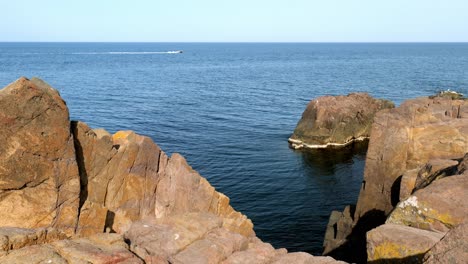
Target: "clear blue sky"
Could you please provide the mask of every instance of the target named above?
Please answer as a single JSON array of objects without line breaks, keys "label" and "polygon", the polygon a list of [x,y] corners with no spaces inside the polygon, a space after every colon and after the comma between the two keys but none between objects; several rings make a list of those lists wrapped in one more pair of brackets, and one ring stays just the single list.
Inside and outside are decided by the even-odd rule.
[{"label": "clear blue sky", "polygon": [[0,0],[0,41],[100,41],[191,42],[365,42],[444,42],[459,41],[468,42],[468,0],[280,0],[73,0]]}]

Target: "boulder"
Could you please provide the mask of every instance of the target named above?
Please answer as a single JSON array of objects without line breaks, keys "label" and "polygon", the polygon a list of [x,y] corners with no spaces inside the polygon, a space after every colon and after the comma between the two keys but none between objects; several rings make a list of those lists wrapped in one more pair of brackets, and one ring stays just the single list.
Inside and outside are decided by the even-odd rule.
[{"label": "boulder", "polygon": [[466,202],[468,199],[468,171],[466,174],[447,177],[435,181],[425,188],[417,191],[407,199],[399,203],[389,216],[385,223],[390,223],[401,224],[427,230],[446,232],[450,229],[464,222],[468,217],[468,205]]},{"label": "boulder", "polygon": [[21,78],[0,91],[0,165],[0,226],[28,228],[33,228],[54,226],[69,234],[73,233],[76,225],[79,205],[80,182],[77,168],[73,138],[70,133],[69,114],[65,103],[60,96],[58,92],[42,81],[35,78],[29,80],[25,78]]},{"label": "boulder", "polygon": [[441,233],[428,231],[406,226],[393,224],[384,224],[372,230],[367,233],[367,258],[368,262],[375,261],[379,261],[379,263],[421,263],[424,254],[442,238],[444,234]]},{"label": "boulder", "polygon": [[345,146],[357,140],[363,140],[369,137],[374,115],[381,109],[393,108],[394,104],[390,101],[373,98],[366,93],[353,93],[346,96],[325,96],[312,100],[308,105],[289,140],[291,146],[296,149],[303,148],[315,148],[338,147]]},{"label": "boulder", "polygon": [[442,264],[443,263],[464,264],[468,259],[468,223],[464,223],[452,229],[445,235],[441,241],[436,244],[425,254],[424,259],[424,263],[433,264],[438,263]]}]

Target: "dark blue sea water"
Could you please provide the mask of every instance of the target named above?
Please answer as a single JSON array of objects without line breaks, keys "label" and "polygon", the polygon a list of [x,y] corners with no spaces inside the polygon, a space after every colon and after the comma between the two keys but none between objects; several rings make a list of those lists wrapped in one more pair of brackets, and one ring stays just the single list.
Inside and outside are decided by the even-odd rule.
[{"label": "dark blue sea water", "polygon": [[[447,88],[468,94],[468,44],[259,44],[159,43],[0,43],[0,88],[22,76],[39,76],[60,91],[69,106],[72,118],[82,120],[94,127],[103,127],[112,132],[119,130],[130,129],[151,137],[168,153],[178,152],[184,155],[192,166],[211,182],[217,189],[230,197],[232,205],[252,218],[258,236],[278,247],[285,247],[293,251],[301,250],[320,255],[325,227],[331,210],[342,210],[345,205],[356,202],[362,176],[366,148],[350,149],[341,152],[318,151],[305,154],[288,149],[287,140],[310,99],[327,94],[344,94],[363,90],[377,97],[394,100],[397,104],[408,98],[428,95]],[[185,50],[182,54],[159,53],[171,50]]]}]

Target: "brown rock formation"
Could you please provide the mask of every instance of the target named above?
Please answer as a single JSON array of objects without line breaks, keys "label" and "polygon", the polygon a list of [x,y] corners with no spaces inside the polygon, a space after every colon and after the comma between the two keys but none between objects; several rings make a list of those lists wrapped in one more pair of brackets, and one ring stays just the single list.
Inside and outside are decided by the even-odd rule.
[{"label": "brown rock formation", "polygon": [[366,161],[363,184],[359,197],[356,210],[356,218],[360,218],[371,210],[378,210],[384,212],[386,216],[393,208],[399,200],[399,193],[395,193],[399,186],[398,178],[406,171],[419,168],[432,159],[455,159],[463,157],[468,151],[468,101],[462,100],[454,100],[437,97],[433,99],[423,98],[405,101],[399,108],[382,111],[377,114],[372,129]]},{"label": "brown rock formation", "polygon": [[[243,215],[235,211],[229,204],[229,199],[224,195],[217,192],[209,183],[190,167],[182,156],[175,154],[170,158],[148,137],[141,136],[129,131],[119,131],[112,136],[103,130],[93,131],[84,123],[78,122],[73,124],[73,132],[75,136],[78,153],[83,168],[80,172],[83,186],[82,200],[86,201],[81,211],[80,221],[83,213],[99,216],[100,223],[97,227],[96,217],[87,218],[93,221],[81,221],[78,230],[102,231],[107,222],[107,227],[120,233],[124,232],[129,229],[131,223],[148,216],[165,217],[172,215],[193,212],[208,212],[224,217],[223,226],[247,236],[253,234],[253,226],[250,220]],[[101,211],[104,207],[108,211]]]},{"label": "brown rock formation", "polygon": [[[208,182],[189,166],[182,156],[175,154],[169,157],[149,138],[130,131],[120,131],[112,135],[101,129],[94,130],[80,122],[70,122],[66,105],[57,92],[41,80],[21,78],[0,91],[0,161],[0,263],[217,263],[270,263],[287,254],[285,249],[275,250],[271,245],[261,242],[255,235],[252,222],[244,215],[234,210],[229,204],[229,198],[215,190]],[[315,259],[310,254],[291,255],[291,259]]]},{"label": "brown rock formation", "polygon": [[[465,187],[464,181],[456,183],[453,192],[446,190],[452,187],[440,186],[456,179],[460,176],[450,176],[461,174],[466,166],[466,161],[462,159],[468,151],[468,100],[454,100],[442,97],[420,98],[404,102],[399,108],[383,110],[376,114],[372,127],[362,187],[359,195],[356,211],[352,217],[353,221],[352,228],[329,228],[328,233],[327,250],[331,256],[356,256],[365,249],[365,232],[384,223],[387,217],[401,199],[411,199],[413,192],[423,195],[425,200],[429,201],[435,210],[439,210],[444,214],[437,216],[436,212],[431,211],[434,222],[430,223],[421,218],[412,222],[408,219],[419,215],[418,210],[410,214],[398,207],[393,214],[403,221],[420,226],[427,225],[429,230],[446,231],[458,224],[464,216],[464,205],[459,205],[460,201],[449,195],[456,193],[464,197]],[[444,203],[450,203],[452,198],[458,205],[454,204],[442,209]],[[360,258],[351,260],[358,262],[365,261],[365,253]],[[445,213],[451,214],[449,220],[445,218]],[[437,202],[437,197],[443,200]]]},{"label": "brown rock formation", "polygon": [[0,226],[31,228],[54,226],[63,230],[69,234],[73,233],[77,220],[80,186],[72,135],[70,129],[68,109],[57,91],[38,79],[27,80],[25,77],[20,79],[4,88],[0,93],[0,157]]},{"label": "brown rock formation", "polygon": [[375,113],[382,109],[393,108],[394,104],[387,100],[375,99],[370,96],[366,93],[354,93],[346,96],[325,96],[312,100],[308,105],[289,140],[292,147],[296,149],[301,148],[323,148],[335,146],[337,147],[349,144],[356,140],[363,140],[368,138]]}]

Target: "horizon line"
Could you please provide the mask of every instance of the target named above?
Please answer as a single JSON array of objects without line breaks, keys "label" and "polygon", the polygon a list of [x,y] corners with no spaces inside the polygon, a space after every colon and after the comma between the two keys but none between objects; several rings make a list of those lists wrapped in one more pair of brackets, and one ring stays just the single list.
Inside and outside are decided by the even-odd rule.
[{"label": "horizon line", "polygon": [[0,43],[188,43],[186,44],[195,43],[205,43],[209,44],[211,43],[215,44],[217,43],[221,44],[226,43],[226,44],[230,43],[247,44],[251,43],[252,44],[258,43],[259,44],[276,44],[317,44],[393,44],[391,43],[398,44],[398,43],[405,44],[409,44],[413,43],[417,44],[432,43],[434,44],[439,43],[448,43],[461,44],[468,43],[468,41],[4,41],[0,40]]}]

